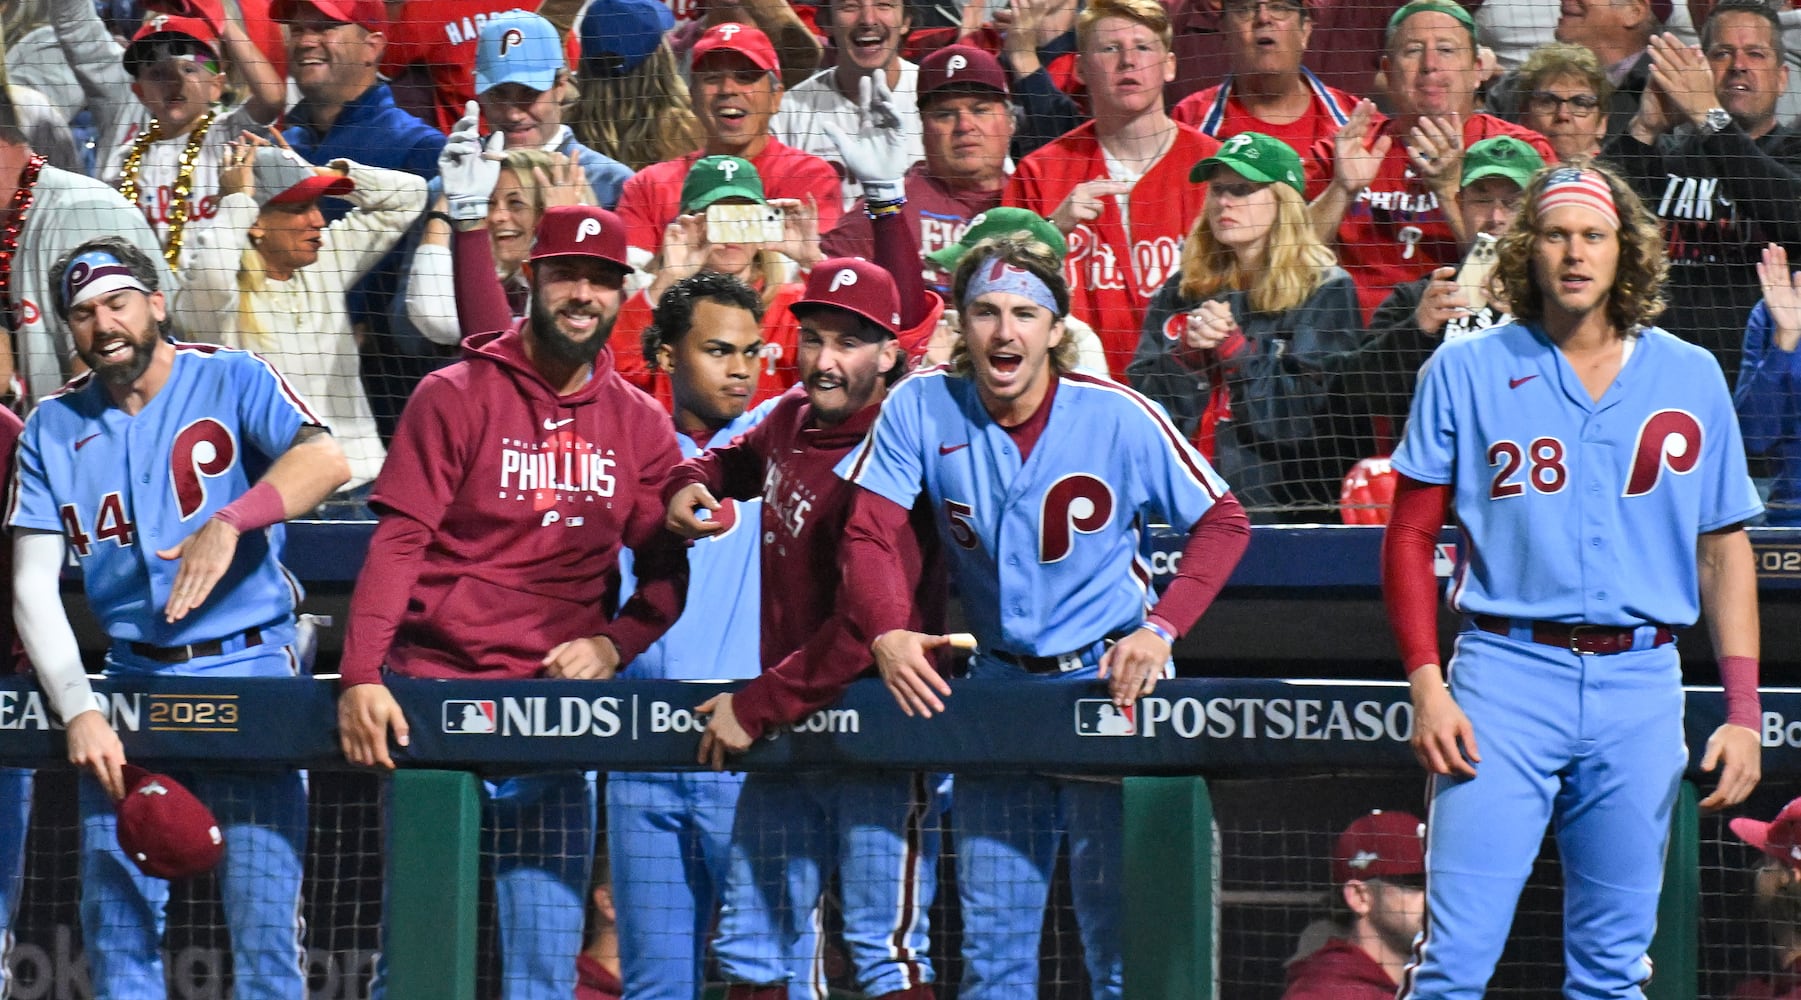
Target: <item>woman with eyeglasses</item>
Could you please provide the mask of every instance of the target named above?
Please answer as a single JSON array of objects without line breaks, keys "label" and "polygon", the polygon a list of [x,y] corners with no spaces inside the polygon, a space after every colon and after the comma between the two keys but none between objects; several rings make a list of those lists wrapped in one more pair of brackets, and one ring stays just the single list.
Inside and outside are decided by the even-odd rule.
[{"label": "woman with eyeglasses", "polygon": [[1205,204],[1183,247],[1180,270],[1151,298],[1139,345],[1127,373],[1132,385],[1162,405],[1212,462],[1256,520],[1318,520],[1320,511],[1335,503],[1341,478],[1363,444],[1327,364],[1362,340],[1363,329],[1355,284],[1310,227],[1303,195],[1304,177],[1299,156],[1286,144],[1256,131],[1234,136],[1192,170],[1190,181],[1209,184]]},{"label": "woman with eyeglasses", "polygon": [[1519,70],[1515,121],[1542,134],[1551,144],[1559,161],[1567,163],[1576,159],[1598,157],[1608,129],[1608,107],[1613,90],[1595,55],[1585,46],[1557,43],[1538,48]]}]

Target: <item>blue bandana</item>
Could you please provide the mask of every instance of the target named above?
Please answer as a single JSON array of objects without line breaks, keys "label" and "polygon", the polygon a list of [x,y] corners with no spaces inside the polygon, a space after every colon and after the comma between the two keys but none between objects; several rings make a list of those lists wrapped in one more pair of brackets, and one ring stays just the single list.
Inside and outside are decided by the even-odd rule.
[{"label": "blue bandana", "polygon": [[969,304],[982,295],[995,292],[1016,294],[1042,306],[1056,316],[1061,316],[1056,297],[1046,283],[1030,271],[1011,264],[997,256],[989,256],[977,267],[968,284],[961,305],[966,311]]},{"label": "blue bandana", "polygon": [[61,290],[65,308],[71,308],[91,298],[126,288],[138,290],[148,295],[152,292],[114,255],[106,251],[96,250],[81,254],[73,260],[63,274]]}]

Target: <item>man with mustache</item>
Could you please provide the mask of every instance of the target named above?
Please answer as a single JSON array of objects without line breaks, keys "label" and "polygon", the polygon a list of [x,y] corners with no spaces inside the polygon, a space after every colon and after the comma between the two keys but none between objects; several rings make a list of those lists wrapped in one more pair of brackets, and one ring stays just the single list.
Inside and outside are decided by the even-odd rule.
[{"label": "man with mustache", "polygon": [[[344,753],[354,763],[392,768],[387,735],[406,746],[408,723],[382,681],[382,668],[411,677],[605,679],[634,658],[676,622],[685,601],[688,567],[684,544],[664,530],[657,486],[681,456],[668,414],[615,373],[608,342],[628,271],[624,226],[612,212],[589,206],[557,206],[544,212],[527,265],[532,300],[527,317],[514,323],[492,271],[487,239],[459,240],[458,280],[471,321],[496,331],[467,338],[464,361],[428,375],[409,401],[369,501],[380,519],[352,600],[341,670],[340,726]],[[484,785],[485,824],[506,842],[520,842],[494,859],[505,996],[573,994],[595,830],[595,787],[580,770],[526,774]],[[499,170],[470,128],[453,136],[442,167],[452,220],[472,231],[485,208]],[[620,549],[631,548],[637,588],[613,614]]]}]

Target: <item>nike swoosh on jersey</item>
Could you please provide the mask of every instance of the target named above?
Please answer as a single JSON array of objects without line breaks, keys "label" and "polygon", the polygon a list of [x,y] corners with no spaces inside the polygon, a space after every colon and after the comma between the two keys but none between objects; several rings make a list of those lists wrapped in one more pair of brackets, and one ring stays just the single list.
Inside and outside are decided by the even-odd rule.
[{"label": "nike swoosh on jersey", "polygon": [[87,443],[100,436],[100,433],[95,433],[82,438],[76,441],[73,448],[78,451]]},{"label": "nike swoosh on jersey", "polygon": [[939,452],[941,456],[946,456],[965,448],[969,447],[969,442],[955,445],[947,445],[941,444],[939,447]]},{"label": "nike swoosh on jersey", "polygon": [[1538,377],[1537,373],[1518,378],[1509,378],[1509,388],[1514,389],[1531,380]]},{"label": "nike swoosh on jersey", "polygon": [[546,417],[543,422],[544,429],[548,431],[553,431],[569,423],[573,422],[573,418],[567,418],[553,422],[550,418]]}]

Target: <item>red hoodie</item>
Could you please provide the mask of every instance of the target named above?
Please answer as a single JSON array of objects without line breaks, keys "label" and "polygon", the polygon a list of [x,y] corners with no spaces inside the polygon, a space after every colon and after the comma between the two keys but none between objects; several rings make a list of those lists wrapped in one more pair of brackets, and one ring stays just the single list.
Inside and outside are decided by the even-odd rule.
[{"label": "red hoodie", "polygon": [[[556,644],[585,636],[608,635],[626,663],[662,634],[681,613],[687,584],[686,544],[665,530],[657,487],[681,457],[667,413],[613,371],[609,352],[601,352],[588,383],[561,397],[526,359],[519,326],[466,339],[464,361],[427,376],[409,400],[370,499],[382,517],[353,596],[341,670],[344,686],[378,682],[380,664],[408,676],[518,678],[537,676],[542,658]],[[639,589],[614,617],[607,614],[620,548],[632,548]]]},{"label": "red hoodie", "polygon": [[1292,964],[1288,970],[1288,984],[1282,1000],[1393,1000],[1399,987],[1377,961],[1361,948],[1342,938],[1330,938],[1320,949]]}]

